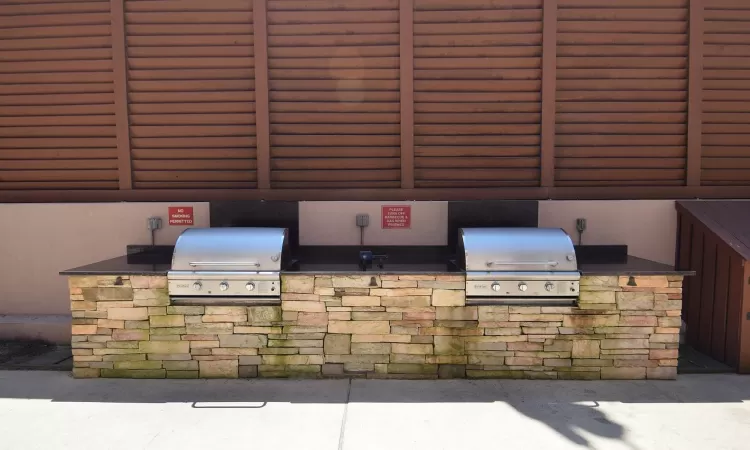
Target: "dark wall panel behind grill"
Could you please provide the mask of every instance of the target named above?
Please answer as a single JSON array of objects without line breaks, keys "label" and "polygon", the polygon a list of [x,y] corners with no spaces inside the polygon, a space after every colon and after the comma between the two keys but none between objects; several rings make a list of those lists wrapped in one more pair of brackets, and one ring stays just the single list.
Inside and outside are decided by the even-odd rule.
[{"label": "dark wall panel behind grill", "polygon": [[75,189],[118,189],[115,125],[112,53],[110,31],[110,4],[108,0],[82,3],[63,1],[52,3],[38,0],[0,4],[0,190]]},{"label": "dark wall panel behind grill", "polygon": [[706,1],[704,47],[702,165],[702,185],[729,185],[750,186],[750,2],[723,0]]},{"label": "dark wall panel behind grill", "polygon": [[680,185],[685,184],[688,65],[688,0],[615,0],[609,1],[559,0],[558,21],[556,133],[556,186],[657,186]]},{"label": "dark wall panel behind grill", "polygon": [[539,182],[541,84],[542,0],[490,1],[474,1],[416,0],[414,32],[415,160],[415,183],[417,187],[460,187],[537,186]]},{"label": "dark wall panel behind grill", "polygon": [[292,0],[268,0],[269,81],[271,150],[271,183],[273,188],[400,187],[399,21],[399,5],[397,0],[350,1],[322,0],[303,2]]},{"label": "dark wall panel behind grill", "polygon": [[155,1],[127,0],[125,4],[126,36],[128,60],[128,93],[134,188],[252,188],[256,186],[256,154],[253,25],[252,0],[174,1]]}]

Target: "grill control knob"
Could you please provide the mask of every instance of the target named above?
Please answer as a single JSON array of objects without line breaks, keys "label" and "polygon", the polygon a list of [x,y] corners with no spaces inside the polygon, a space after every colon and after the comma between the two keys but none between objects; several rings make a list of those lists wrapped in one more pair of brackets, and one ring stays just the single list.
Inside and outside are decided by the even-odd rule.
[{"label": "grill control knob", "polygon": [[219,284],[219,287],[221,291],[224,291],[228,290],[229,286],[227,282],[225,281],[224,281]]},{"label": "grill control knob", "polygon": [[528,289],[528,285],[526,283],[522,282],[520,284],[519,282],[518,289],[523,292],[524,292]]},{"label": "grill control knob", "polygon": [[192,284],[192,288],[197,291],[201,290],[202,288],[202,283],[199,281],[197,281]]},{"label": "grill control knob", "polygon": [[248,282],[245,286],[246,290],[251,291],[255,290],[256,287],[254,283],[252,282]]},{"label": "grill control knob", "polygon": [[496,292],[500,291],[501,287],[502,286],[498,283],[496,282],[491,285],[491,289]]},{"label": "grill control knob", "polygon": [[555,286],[554,285],[552,282],[547,282],[545,285],[545,289],[550,292],[554,289]]}]

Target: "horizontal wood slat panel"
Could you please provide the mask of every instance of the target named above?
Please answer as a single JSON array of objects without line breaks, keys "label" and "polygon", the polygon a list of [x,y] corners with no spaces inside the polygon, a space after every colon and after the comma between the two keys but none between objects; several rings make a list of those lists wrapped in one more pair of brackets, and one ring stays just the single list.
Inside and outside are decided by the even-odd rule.
[{"label": "horizontal wood slat panel", "polygon": [[398,158],[400,154],[400,148],[393,146],[366,147],[366,146],[347,147],[345,146],[322,148],[298,147],[289,146],[272,149],[272,157],[281,158],[308,158],[312,157],[321,158]]},{"label": "horizontal wood slat panel", "polygon": [[57,14],[64,13],[68,14],[75,13],[90,13],[94,12],[103,13],[109,13],[110,7],[107,1],[88,1],[84,2],[72,0],[64,0],[56,2],[38,1],[38,3],[30,1],[19,0],[0,5],[0,16],[30,16],[48,14]]},{"label": "horizontal wood slat panel", "polygon": [[[171,12],[143,12],[125,13],[125,19],[130,24],[213,24],[245,24],[252,23],[252,13],[248,11],[213,11],[191,12],[169,11]],[[221,8],[220,2],[213,7]]]},{"label": "horizontal wood slat panel", "polygon": [[[129,36],[162,36],[205,35],[217,34],[219,31],[216,24],[205,23],[207,24],[138,24],[128,25],[127,32]],[[248,36],[248,34],[252,35],[253,29],[251,25],[243,24],[222,24],[220,34],[227,35]]]},{"label": "horizontal wood slat panel", "polygon": [[126,39],[128,56],[128,82],[129,114],[134,189],[253,188],[256,184],[255,78],[254,65],[252,1],[231,0],[164,2],[125,0]]},{"label": "horizontal wood slat panel", "polygon": [[271,188],[289,188],[398,187],[400,178],[400,95],[399,2],[390,0],[359,1],[319,0],[308,2],[281,0],[268,0],[268,49],[270,116]]},{"label": "horizontal wood slat panel", "polygon": [[318,46],[296,47],[273,47],[269,49],[269,57],[290,58],[331,57],[329,58],[346,56],[353,57],[399,57],[399,47],[396,45],[361,45],[359,46],[326,46],[322,47]]},{"label": "horizontal wood slat panel", "polygon": [[347,46],[370,45],[398,45],[399,41],[399,36],[391,31],[387,33],[363,34],[356,35],[352,34],[338,35],[272,35],[268,38],[269,52],[275,47],[304,47],[311,46],[315,47],[326,46]]},{"label": "horizontal wood slat panel", "polygon": [[555,172],[556,186],[600,186],[677,185],[684,183],[686,159],[688,20],[689,13],[687,1],[667,0],[660,1],[626,0],[607,2],[584,0],[559,0],[557,54],[556,152]]},{"label": "horizontal wood slat panel", "polygon": [[[314,100],[300,100],[298,101],[280,101],[272,102],[270,106],[271,113],[278,112],[297,112],[301,113],[312,112],[336,112],[359,113],[371,112],[375,113],[382,112],[399,112],[399,107],[398,103],[385,101],[377,102],[361,102],[350,101],[330,102]],[[353,101],[355,97],[350,97]]]},{"label": "horizontal wood slat panel", "polygon": [[75,159],[88,160],[105,160],[114,162],[116,159],[116,148],[68,149],[40,149],[0,149],[0,160],[23,160],[32,161],[42,160],[42,162],[54,164],[57,161],[65,161]]},{"label": "horizontal wood slat panel", "polygon": [[360,24],[367,23],[389,23],[398,22],[399,14],[398,9],[390,9],[388,10],[375,10],[369,11],[365,14],[359,11],[337,11],[333,10],[315,11],[269,11],[267,15],[268,19],[269,25],[284,24],[317,24],[356,23]]},{"label": "horizontal wood slat panel", "polygon": [[267,7],[269,11],[368,11],[391,10],[397,10],[399,5],[399,0],[340,0],[336,1],[328,0],[268,0],[268,5]]},{"label": "horizontal wood slat panel", "polygon": [[415,187],[539,186],[541,103],[542,1],[480,1],[415,0],[414,35]]},{"label": "horizontal wood slat panel", "polygon": [[187,57],[191,58],[200,57],[253,57],[253,48],[250,46],[223,46],[211,45],[209,46],[183,47],[172,46],[166,47],[130,47],[128,50],[128,55],[135,58],[152,57]]},{"label": "horizontal wood slat panel", "polygon": [[[108,12],[102,13],[77,13],[73,11],[60,14],[34,14],[24,17],[22,25],[26,28],[38,27],[59,26],[98,25],[105,25],[110,23],[110,15]],[[0,28],[7,29],[18,28],[19,22],[15,16],[6,16],[0,15]]]},{"label": "horizontal wood slat panel", "polygon": [[156,149],[145,148],[141,149],[134,149],[133,153],[137,165],[147,160],[154,159],[164,159],[179,160],[183,159],[192,160],[210,160],[226,158],[232,160],[242,159],[253,160],[256,158],[256,150],[251,148],[220,148],[204,149],[200,148],[182,149]]},{"label": "horizontal wood slat panel", "polygon": [[118,189],[117,157],[115,146],[115,124],[109,2],[78,2],[71,0],[55,2],[20,2],[0,5],[0,190],[97,189]]},{"label": "horizontal wood slat panel", "polygon": [[[625,8],[647,8],[652,7],[656,8],[687,7],[690,0],[610,0],[608,3],[616,5]],[[601,0],[559,0],[559,5],[569,8],[585,8],[598,7],[602,4]]]},{"label": "horizontal wood slat panel", "polygon": [[141,70],[128,70],[128,80],[233,80],[254,80],[254,68],[239,68],[208,68],[169,70],[171,69]]},{"label": "horizontal wood slat panel", "polygon": [[705,30],[703,92],[701,182],[706,186],[750,186],[750,153],[747,148],[750,143],[750,65],[747,61],[750,57],[750,3],[731,1],[705,1]]},{"label": "horizontal wood slat panel", "polygon": [[640,158],[684,158],[686,155],[686,148],[681,146],[661,146],[657,147],[620,145],[607,147],[603,146],[592,147],[588,146],[567,146],[563,147],[559,146],[555,149],[557,158],[577,158],[583,164],[588,164],[590,160],[594,160],[598,158],[631,158],[635,159]]},{"label": "horizontal wood slat panel", "polygon": [[[415,0],[415,11],[444,11],[467,10],[478,10],[497,9],[501,10],[524,9],[541,9],[544,0],[448,0]],[[415,21],[416,17],[419,14],[415,14]]]},{"label": "horizontal wood slat panel", "polygon": [[215,12],[219,9],[221,12],[234,11],[241,13],[246,13],[252,10],[252,0],[222,0],[217,2],[200,0],[142,0],[137,1],[127,1],[125,4],[125,12],[199,12],[203,11],[210,12]]},{"label": "horizontal wood slat panel", "polygon": [[4,28],[0,28],[0,39],[16,39],[29,38],[33,39],[52,38],[83,37],[99,36],[97,37],[111,36],[111,31],[109,23],[102,25],[55,26],[41,27]]}]

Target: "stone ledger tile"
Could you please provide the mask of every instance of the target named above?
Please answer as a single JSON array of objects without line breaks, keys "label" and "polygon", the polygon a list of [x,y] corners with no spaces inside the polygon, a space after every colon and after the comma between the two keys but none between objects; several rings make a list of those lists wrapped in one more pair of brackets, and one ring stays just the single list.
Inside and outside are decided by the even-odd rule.
[{"label": "stone ledger tile", "polygon": [[239,378],[239,365],[237,360],[220,360],[218,361],[199,361],[199,374],[200,378]]}]

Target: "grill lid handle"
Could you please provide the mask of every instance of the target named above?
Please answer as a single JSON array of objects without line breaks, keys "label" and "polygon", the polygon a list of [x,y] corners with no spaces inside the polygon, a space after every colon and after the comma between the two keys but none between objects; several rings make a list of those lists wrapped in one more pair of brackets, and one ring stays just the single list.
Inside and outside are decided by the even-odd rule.
[{"label": "grill lid handle", "polygon": [[252,266],[259,267],[262,265],[258,262],[236,262],[238,261],[230,262],[218,262],[212,261],[210,262],[189,262],[189,265],[193,267],[200,266]]},{"label": "grill lid handle", "polygon": [[555,267],[559,264],[558,261],[530,261],[522,262],[524,261],[517,262],[495,261],[487,261],[486,264],[489,267],[500,265],[512,266],[517,265],[543,265],[548,266]]}]

